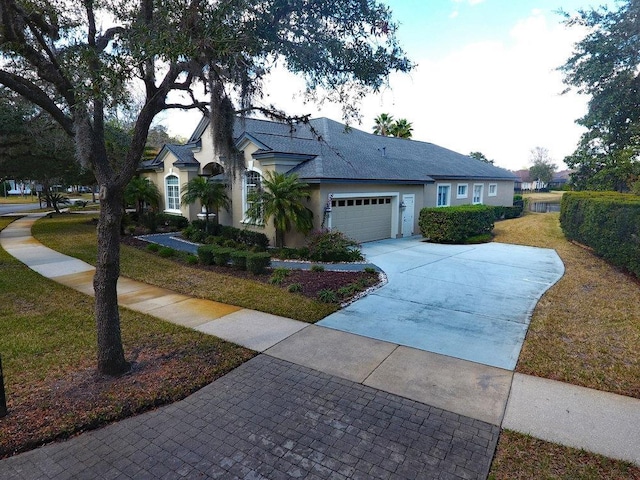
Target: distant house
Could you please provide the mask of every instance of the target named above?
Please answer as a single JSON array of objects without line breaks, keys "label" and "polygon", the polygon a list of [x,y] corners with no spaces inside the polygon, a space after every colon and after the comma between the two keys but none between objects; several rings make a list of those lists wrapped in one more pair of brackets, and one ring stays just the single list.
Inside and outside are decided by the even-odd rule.
[{"label": "distant house", "polygon": [[514,188],[517,191],[535,191],[543,189],[548,186],[543,182],[538,179],[531,178],[530,174],[528,169],[523,169],[512,172],[516,177]]},{"label": "distant house", "polygon": [[565,170],[557,172],[554,172],[552,180],[548,184],[537,179],[530,178],[529,169],[521,169],[512,173],[517,177],[514,185],[515,191],[536,191],[544,189],[560,189],[568,183],[572,170]]},{"label": "distant house", "polygon": [[566,185],[567,185],[574,170],[562,170],[554,173],[552,181],[548,185],[548,189],[562,189]]},{"label": "distant house", "polygon": [[[232,201],[231,212],[221,211],[219,221],[223,224],[263,231],[273,240],[276,233],[269,224],[263,227],[249,225],[245,216],[249,193],[261,188],[263,175],[268,171],[295,173],[310,186],[309,208],[314,212],[314,227],[336,229],[361,242],[412,235],[418,232],[418,217],[420,208],[467,204],[512,205],[515,176],[510,172],[492,165],[429,143],[370,134],[325,118],[320,118],[293,125],[270,121],[253,119],[237,120],[234,131],[235,145],[244,163],[245,170],[237,175],[229,175],[214,148],[208,118],[203,118],[186,145],[165,145],[155,159],[142,163],[140,173],[158,185],[162,195],[162,210],[194,220],[201,212],[200,205],[184,206],[180,202],[183,185],[196,176],[203,175],[228,184]],[[301,244],[305,240],[299,233],[291,232],[285,241],[290,245]]]}]

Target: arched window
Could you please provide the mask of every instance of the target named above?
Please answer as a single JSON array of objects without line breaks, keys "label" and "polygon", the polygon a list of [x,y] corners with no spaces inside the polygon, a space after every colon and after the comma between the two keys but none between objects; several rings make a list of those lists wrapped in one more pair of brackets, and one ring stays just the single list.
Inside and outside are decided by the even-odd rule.
[{"label": "arched window", "polygon": [[180,211],[180,198],[179,183],[179,179],[176,175],[171,175],[166,177],[165,181],[166,187],[166,204],[167,210]]},{"label": "arched window", "polygon": [[243,211],[245,215],[252,203],[250,200],[252,194],[260,192],[261,188],[261,175],[258,171],[250,170],[245,172],[244,178],[243,201]]}]

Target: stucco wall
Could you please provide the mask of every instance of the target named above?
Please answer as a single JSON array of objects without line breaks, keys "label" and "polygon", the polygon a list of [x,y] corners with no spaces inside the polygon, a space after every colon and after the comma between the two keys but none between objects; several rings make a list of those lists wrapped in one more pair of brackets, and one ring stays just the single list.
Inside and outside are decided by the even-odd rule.
[{"label": "stucco wall", "polygon": [[[451,189],[450,198],[450,206],[455,206],[467,204],[472,204],[473,192],[474,185],[483,185],[482,204],[496,206],[509,206],[513,205],[514,186],[514,181],[490,181],[456,180],[443,179],[426,185],[425,190],[425,207],[433,207],[437,206],[437,189],[438,185],[450,185]],[[467,184],[467,194],[466,198],[458,198],[457,191],[460,184]],[[489,196],[489,184],[496,184],[496,196]]]}]

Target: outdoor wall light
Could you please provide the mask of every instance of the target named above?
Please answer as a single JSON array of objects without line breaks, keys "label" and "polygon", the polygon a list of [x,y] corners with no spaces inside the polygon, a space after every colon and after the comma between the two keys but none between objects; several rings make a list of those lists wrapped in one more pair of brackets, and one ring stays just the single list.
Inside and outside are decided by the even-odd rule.
[{"label": "outdoor wall light", "polygon": [[399,208],[402,209],[406,208],[406,205],[402,200],[399,205]]}]

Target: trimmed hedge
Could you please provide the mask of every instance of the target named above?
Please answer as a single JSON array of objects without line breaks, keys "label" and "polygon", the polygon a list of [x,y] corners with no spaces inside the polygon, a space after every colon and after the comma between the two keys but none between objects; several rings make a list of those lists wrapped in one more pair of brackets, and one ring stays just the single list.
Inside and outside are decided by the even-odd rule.
[{"label": "trimmed hedge", "polygon": [[523,211],[523,204],[517,205],[514,204],[514,206],[493,206],[494,212],[494,216],[495,220],[503,220],[516,218],[522,215]]},{"label": "trimmed hedge", "polygon": [[612,264],[626,269],[640,277],[640,196],[610,192],[568,192],[563,195],[561,204],[560,221],[563,232],[568,240],[573,240],[593,248],[594,252]]},{"label": "trimmed hedge", "polygon": [[214,245],[203,245],[198,248],[198,257],[201,264],[208,265],[227,266],[231,260],[232,267],[242,270],[248,270],[253,273],[258,274],[264,273],[270,265],[271,257],[269,253],[263,252],[253,252]]},{"label": "trimmed hedge", "polygon": [[269,245],[269,239],[264,233],[222,225],[210,223],[208,232],[205,232],[205,222],[202,220],[195,220],[182,231],[184,237],[192,241],[200,243],[204,242],[209,243],[224,243],[222,240],[243,245],[247,247],[265,251]]},{"label": "trimmed hedge", "polygon": [[242,270],[247,270],[247,258],[250,254],[250,252],[241,250],[233,250],[230,255],[232,266],[237,269]]},{"label": "trimmed hedge", "polygon": [[256,274],[260,274],[265,273],[266,269],[270,266],[271,258],[270,254],[265,252],[250,253],[246,258],[246,267],[249,272]]},{"label": "trimmed hedge", "polygon": [[483,205],[461,205],[463,206],[447,207],[425,208],[420,211],[419,222],[420,230],[423,236],[433,242],[440,243],[464,243],[468,238],[491,233],[494,227],[495,211],[494,207]]}]

